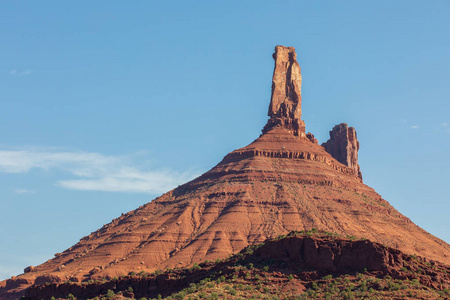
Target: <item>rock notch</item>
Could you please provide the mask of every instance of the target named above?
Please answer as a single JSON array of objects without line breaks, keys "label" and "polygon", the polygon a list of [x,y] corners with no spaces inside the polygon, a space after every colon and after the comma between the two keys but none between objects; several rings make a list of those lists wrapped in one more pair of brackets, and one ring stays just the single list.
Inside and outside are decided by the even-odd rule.
[{"label": "rock notch", "polygon": [[330,138],[327,142],[322,144],[326,151],[332,155],[335,159],[345,165],[354,170],[355,174],[362,180],[362,176],[358,162],[358,157],[359,143],[357,137],[356,130],[352,127],[348,127],[347,123],[342,123],[335,126],[330,133]]},{"label": "rock notch", "polygon": [[271,100],[268,113],[269,119],[263,130],[263,134],[276,126],[284,127],[290,131],[296,136],[305,136],[305,125],[301,118],[302,111],[301,108],[301,85],[302,81],[301,70],[297,60],[297,56],[293,47],[276,46],[274,55],[275,65],[272,82],[272,87]]}]

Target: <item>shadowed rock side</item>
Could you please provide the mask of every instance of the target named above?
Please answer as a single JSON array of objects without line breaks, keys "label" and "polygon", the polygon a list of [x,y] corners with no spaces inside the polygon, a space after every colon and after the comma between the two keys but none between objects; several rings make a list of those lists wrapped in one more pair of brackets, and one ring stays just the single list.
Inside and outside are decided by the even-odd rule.
[{"label": "shadowed rock side", "polygon": [[[398,249],[409,254],[417,254],[446,264],[450,263],[450,245],[423,230],[393,208],[372,189],[361,182],[359,170],[354,164],[343,163],[337,160],[320,145],[312,134],[303,135],[300,104],[300,70],[296,62],[294,49],[277,45],[275,59],[274,85],[269,113],[271,119],[260,137],[249,145],[230,153],[215,167],[201,176],[114,220],[100,229],[81,239],[78,243],[39,266],[27,268],[26,273],[0,283],[0,299],[15,299],[24,294],[24,289],[34,283],[71,281],[76,282],[108,276],[113,277],[133,271],[152,271],[158,269],[189,266],[202,261],[223,258],[238,252],[245,247],[293,231],[315,228],[340,234],[366,238]],[[347,134],[348,144],[357,149],[356,135]]]},{"label": "shadowed rock side", "polygon": [[327,142],[322,144],[326,151],[331,154],[334,158],[343,164],[354,170],[358,177],[362,179],[362,176],[358,162],[358,157],[359,143],[357,137],[356,130],[352,127],[348,127],[347,123],[342,123],[335,126],[330,133],[330,138]]},{"label": "shadowed rock side", "polygon": [[296,136],[301,136],[305,134],[305,125],[301,118],[302,111],[301,108],[301,86],[302,80],[300,67],[297,61],[297,55],[294,47],[276,46],[274,55],[275,65],[272,82],[272,89],[271,100],[268,113],[269,119],[263,130],[264,133],[276,126],[281,126],[291,131]]},{"label": "shadowed rock side", "polygon": [[[396,279],[410,280],[415,279],[426,287],[442,290],[450,287],[450,267],[433,261],[428,261],[420,257],[412,257],[397,250],[366,240],[350,240],[346,238],[325,236],[320,233],[316,235],[292,233],[281,239],[269,240],[262,244],[255,247],[249,247],[227,260],[215,263],[204,263],[194,269],[177,269],[160,274],[147,274],[129,275],[122,278],[116,278],[105,282],[101,281],[83,284],[75,283],[54,283],[49,285],[33,286],[27,290],[25,299],[30,300],[49,299],[53,297],[66,299],[71,293],[75,297],[84,299],[98,297],[110,290],[116,292],[126,293],[127,297],[138,299],[142,297],[155,298],[159,295],[165,297],[184,289],[207,278],[215,280],[222,276],[231,281],[238,277],[250,278],[241,266],[252,266],[248,269],[261,273],[264,266],[266,271],[260,277],[268,281],[268,285],[280,285],[280,275],[295,274],[301,281],[300,286],[323,277],[327,274],[334,274],[334,278],[340,275],[364,271],[365,275],[382,278],[388,275]],[[258,285],[254,280],[250,285]]]}]

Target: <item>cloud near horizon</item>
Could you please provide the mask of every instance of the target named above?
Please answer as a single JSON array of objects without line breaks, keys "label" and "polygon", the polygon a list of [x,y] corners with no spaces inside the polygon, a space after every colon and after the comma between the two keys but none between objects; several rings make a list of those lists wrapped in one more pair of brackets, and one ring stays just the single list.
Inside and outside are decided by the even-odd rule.
[{"label": "cloud near horizon", "polygon": [[[148,193],[163,193],[197,176],[198,172],[179,172],[166,169],[150,170],[146,170],[141,167],[142,163],[137,162],[136,156],[108,156],[97,153],[44,150],[40,149],[21,149],[17,150],[0,150],[0,172],[7,173],[27,173],[34,169],[39,169],[47,171],[61,171],[76,178],[68,178],[57,181],[55,185],[63,188],[75,190],[119,192]],[[25,189],[16,190],[17,194],[26,190]]]},{"label": "cloud near horizon", "polygon": [[36,192],[35,190],[23,189],[17,189],[14,191],[18,194],[35,194]]},{"label": "cloud near horizon", "polygon": [[12,69],[9,73],[10,75],[19,76],[29,75],[33,72],[30,70],[19,71],[16,69]]}]

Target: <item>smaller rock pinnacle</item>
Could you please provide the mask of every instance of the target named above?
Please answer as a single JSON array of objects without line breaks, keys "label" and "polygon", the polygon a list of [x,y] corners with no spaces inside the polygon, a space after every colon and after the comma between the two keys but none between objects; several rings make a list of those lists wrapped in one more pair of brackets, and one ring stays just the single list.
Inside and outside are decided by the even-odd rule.
[{"label": "smaller rock pinnacle", "polygon": [[305,136],[305,125],[301,118],[301,84],[302,80],[300,67],[297,61],[297,56],[293,47],[276,46],[274,55],[275,65],[272,82],[272,92],[268,115],[270,118],[263,130],[263,134],[276,126],[280,126],[292,131],[295,136]]},{"label": "smaller rock pinnacle", "polygon": [[356,130],[352,127],[348,127],[347,123],[342,123],[335,126],[330,133],[330,138],[327,142],[322,144],[326,151],[332,155],[338,161],[354,170],[356,176],[358,176],[362,181],[362,176],[358,162],[358,158],[359,142],[357,138]]}]

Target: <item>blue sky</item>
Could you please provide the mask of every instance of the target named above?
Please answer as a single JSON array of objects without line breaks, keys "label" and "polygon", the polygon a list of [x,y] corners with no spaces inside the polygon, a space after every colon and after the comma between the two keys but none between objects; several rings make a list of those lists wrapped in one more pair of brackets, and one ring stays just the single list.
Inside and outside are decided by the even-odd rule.
[{"label": "blue sky", "polygon": [[194,1],[76,1],[1,1],[0,6],[0,239],[0,280],[19,273],[27,266],[40,264],[113,219],[211,168],[229,152],[255,140],[266,122],[273,68],[272,49],[279,44],[296,47],[303,77],[303,117],[309,130],[323,143],[334,125],[343,122],[355,127],[361,144],[360,163],[365,183],[374,188],[398,210],[424,229],[449,242],[450,124],[450,1]]}]

